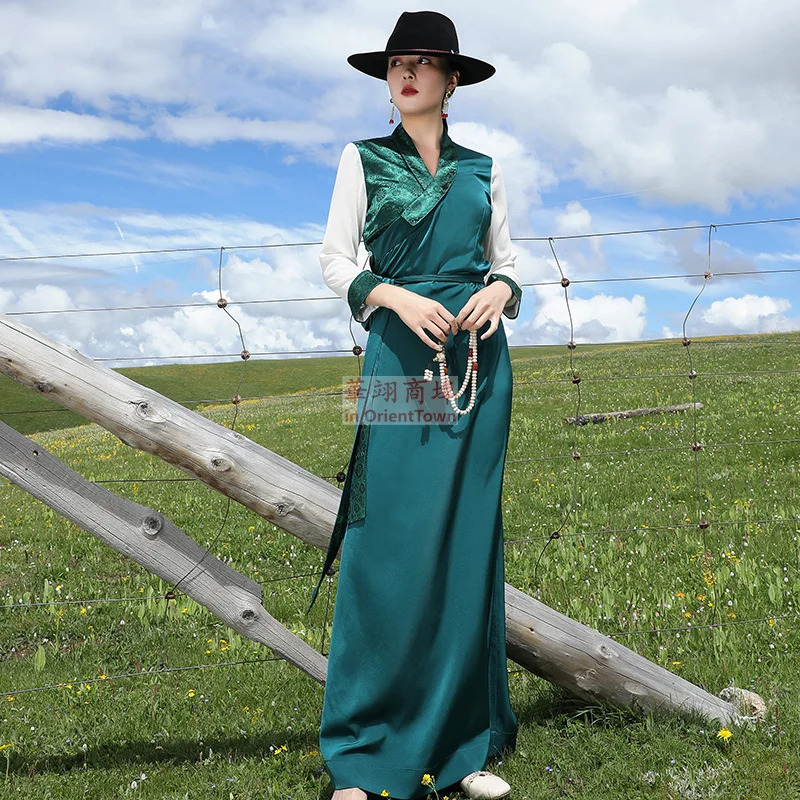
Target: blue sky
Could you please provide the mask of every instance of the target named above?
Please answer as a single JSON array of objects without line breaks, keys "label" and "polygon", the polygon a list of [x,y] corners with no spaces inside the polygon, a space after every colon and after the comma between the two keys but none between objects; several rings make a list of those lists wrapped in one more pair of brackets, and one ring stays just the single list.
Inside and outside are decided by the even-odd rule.
[{"label": "blue sky", "polygon": [[[345,142],[389,132],[387,86],[348,67],[347,54],[382,48],[401,10],[417,10],[395,2],[181,2],[73,0],[58,4],[0,2],[0,257],[15,257],[141,249],[274,244],[321,240],[338,157]],[[495,63],[498,73],[484,84],[458,89],[449,108],[453,140],[495,156],[505,171],[512,237],[551,236],[800,216],[800,162],[795,151],[800,109],[796,44],[800,7],[788,0],[689,3],[512,0],[495,5],[489,19],[481,2],[440,2],[434,7],[456,20],[462,51]],[[0,313],[216,300],[216,253],[94,257],[0,262]],[[240,306],[237,311],[251,351],[311,351],[351,346],[347,306],[323,285],[314,246],[226,252],[222,289],[233,301],[330,296],[330,301]],[[720,228],[713,235],[712,270],[762,274],[712,279],[691,318],[691,335],[798,330],[800,290],[796,273],[769,275],[766,270],[797,268],[800,257],[797,223]],[[17,317],[95,358],[137,358],[141,364],[175,355],[239,352],[236,327],[216,307]],[[700,284],[689,277],[665,281],[577,283],[570,288],[577,341],[609,342],[675,336]],[[555,242],[561,265],[572,280],[690,274],[706,270],[707,230]],[[526,287],[520,316],[504,323],[512,344],[565,342],[569,325],[560,287]],[[518,243],[518,271],[526,284],[555,280],[558,275],[547,243]]]}]

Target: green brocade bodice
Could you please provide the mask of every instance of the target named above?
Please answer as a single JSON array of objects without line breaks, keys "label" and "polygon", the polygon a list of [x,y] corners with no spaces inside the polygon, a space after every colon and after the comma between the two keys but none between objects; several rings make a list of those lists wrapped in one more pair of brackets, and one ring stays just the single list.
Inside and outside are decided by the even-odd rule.
[{"label": "green brocade bodice", "polygon": [[[388,136],[353,142],[360,152],[367,197],[367,206],[363,232],[364,243],[371,256],[371,268],[358,274],[348,291],[348,301],[355,317],[371,290],[382,281],[390,282],[411,275],[456,274],[482,282],[491,265],[484,252],[483,243],[491,221],[492,208],[491,193],[492,159],[488,156],[454,143],[449,136],[447,123],[444,119],[437,172],[432,176],[412,140],[401,124]],[[489,283],[498,278],[509,284],[516,296],[521,296],[521,288],[503,275],[490,276]],[[373,320],[373,313],[361,325],[369,331]]]}]

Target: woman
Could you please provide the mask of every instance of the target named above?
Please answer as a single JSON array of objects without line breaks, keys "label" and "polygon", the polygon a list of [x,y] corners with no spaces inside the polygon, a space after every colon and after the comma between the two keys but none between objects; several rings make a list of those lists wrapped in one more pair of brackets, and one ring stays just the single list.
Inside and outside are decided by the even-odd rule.
[{"label": "woman", "polygon": [[[348,63],[367,74],[385,81],[402,120],[391,135],[347,144],[341,158],[320,258],[325,283],[348,301],[354,317],[369,333],[361,385],[367,392],[385,376],[420,376],[426,364],[441,353],[458,377],[468,362],[470,337],[477,345],[476,390],[472,407],[452,424],[363,424],[364,401],[328,555],[310,604],[342,543],[342,551],[320,734],[320,750],[335,790],[332,800],[366,800],[366,791],[396,798],[419,797],[458,783],[470,798],[505,798],[511,787],[483,769],[488,759],[516,746],[517,720],[509,704],[505,641],[504,570],[501,489],[511,410],[512,376],[502,316],[517,317],[522,292],[509,237],[501,172],[492,158],[451,142],[445,112],[456,87],[484,81],[496,71],[488,63],[459,54],[455,25],[441,13],[402,13],[384,51],[351,55]],[[361,269],[355,257],[362,237],[373,269]]]}]

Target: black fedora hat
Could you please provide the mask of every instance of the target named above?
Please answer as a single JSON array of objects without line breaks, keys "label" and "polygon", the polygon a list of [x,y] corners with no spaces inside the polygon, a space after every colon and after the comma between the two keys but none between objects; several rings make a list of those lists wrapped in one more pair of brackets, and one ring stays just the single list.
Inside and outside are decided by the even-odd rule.
[{"label": "black fedora hat", "polygon": [[495,73],[495,67],[484,61],[459,53],[458,38],[454,23],[445,15],[432,11],[403,12],[399,18],[384,50],[380,51],[353,54],[346,59],[350,65],[368,75],[385,80],[387,73],[387,57],[391,55],[405,55],[409,54],[432,55],[448,59],[460,71],[459,86],[477,83],[487,79]]}]

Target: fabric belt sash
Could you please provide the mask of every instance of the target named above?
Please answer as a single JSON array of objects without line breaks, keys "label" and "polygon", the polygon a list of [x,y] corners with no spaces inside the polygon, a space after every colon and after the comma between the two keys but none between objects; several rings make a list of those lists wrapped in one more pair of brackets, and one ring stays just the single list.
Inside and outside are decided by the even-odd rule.
[{"label": "fabric belt sash", "polygon": [[463,273],[454,273],[450,274],[425,274],[402,276],[395,278],[391,278],[379,276],[385,282],[393,284],[399,284],[427,282],[432,282],[436,281],[441,282],[468,283],[484,284],[483,278],[479,275]]}]

